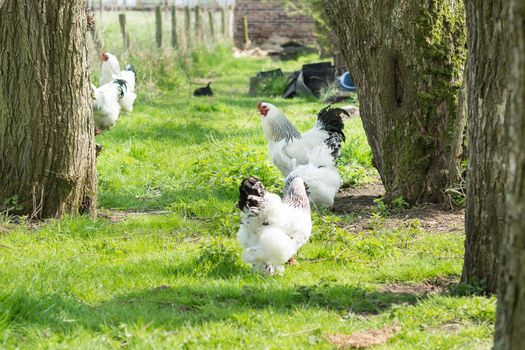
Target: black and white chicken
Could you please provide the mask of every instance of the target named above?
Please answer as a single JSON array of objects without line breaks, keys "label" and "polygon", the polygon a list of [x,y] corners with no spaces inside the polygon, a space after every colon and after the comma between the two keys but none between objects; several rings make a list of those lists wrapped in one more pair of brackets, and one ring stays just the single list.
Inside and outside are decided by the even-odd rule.
[{"label": "black and white chicken", "polygon": [[327,107],[321,110],[318,114],[317,121],[313,128],[301,135],[277,107],[268,103],[260,103],[258,108],[262,116],[263,130],[268,142],[268,146],[271,160],[284,176],[301,177],[308,187],[310,200],[316,207],[332,207],[337,193],[341,185],[341,179],[335,161],[340,155],[341,144],[346,139],[343,130],[344,124],[341,116],[348,115],[344,109]]},{"label": "black and white chicken", "polygon": [[92,84],[94,98],[92,106],[96,128],[104,131],[111,129],[115,124],[119,116],[120,110],[121,110],[120,101],[124,96],[127,89],[127,81],[120,79],[116,79],[98,88]]},{"label": "black and white chicken", "polygon": [[129,63],[124,70],[120,72],[117,79],[125,80],[126,84],[123,97],[118,101],[122,109],[126,112],[132,112],[133,108],[134,102],[137,96],[135,93],[136,77],[136,72],[134,66]]},{"label": "black and white chicken", "polygon": [[328,153],[335,161],[340,155],[341,144],[345,141],[345,136],[343,131],[344,127],[342,116],[348,114],[344,109],[327,107],[319,111],[316,123],[313,128],[302,134],[298,131],[277,107],[268,103],[259,103],[258,108],[262,118],[262,124],[264,133],[267,140],[271,159],[274,164],[281,172],[285,177],[294,169],[290,165],[289,159],[295,159],[297,165],[306,165],[309,161],[309,154],[314,148],[323,143],[327,146]]},{"label": "black and white chicken", "polygon": [[253,176],[242,181],[239,188],[240,196],[237,206],[242,212],[241,225],[237,235],[239,241],[244,248],[243,259],[246,263],[251,264],[254,270],[271,275],[283,272],[285,263],[297,254],[298,249],[306,243],[310,237],[312,226],[309,202],[303,180],[298,177],[293,178],[289,177],[286,182],[282,199],[277,195],[266,191],[260,180]]}]

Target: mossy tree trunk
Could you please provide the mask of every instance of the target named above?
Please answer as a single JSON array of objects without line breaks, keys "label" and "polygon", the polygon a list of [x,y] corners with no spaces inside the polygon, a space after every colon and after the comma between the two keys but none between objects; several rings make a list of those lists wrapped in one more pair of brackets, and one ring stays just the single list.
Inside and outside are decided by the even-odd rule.
[{"label": "mossy tree trunk", "polygon": [[357,87],[363,125],[374,156],[374,165],[378,170],[386,190],[387,201],[402,195],[409,203],[424,202],[442,203],[446,200],[445,190],[449,184],[456,183],[459,172],[449,170],[459,168],[466,115],[458,110],[458,96],[461,91],[464,64],[466,55],[465,44],[466,39],[463,2],[459,0],[438,1],[428,0],[375,0],[334,0],[324,2],[330,24],[341,41],[342,52]]},{"label": "mossy tree trunk", "polygon": [[507,140],[505,136],[504,123],[506,113],[507,93],[507,60],[508,34],[505,28],[507,20],[506,0],[496,0],[489,2],[478,0],[465,0],[467,16],[469,61],[467,70],[468,92],[468,163],[465,256],[462,281],[466,283],[482,283],[488,292],[495,293],[497,286],[497,269],[505,217],[504,190],[506,171]]},{"label": "mossy tree trunk", "polygon": [[96,184],[94,125],[91,110],[91,92],[89,79],[86,37],[88,28],[84,0],[44,0],[38,1],[16,0],[6,0],[0,11],[0,212],[9,207],[18,213],[31,215],[35,217],[51,217],[93,211],[97,193]]},{"label": "mossy tree trunk", "polygon": [[509,39],[508,90],[508,99],[509,103],[505,115],[505,128],[508,139],[508,162],[505,197],[506,209],[506,216],[502,247],[498,292],[498,300],[496,316],[495,350],[525,349],[525,283],[525,115],[525,3],[521,0],[503,0],[508,8],[508,25],[504,25]]}]

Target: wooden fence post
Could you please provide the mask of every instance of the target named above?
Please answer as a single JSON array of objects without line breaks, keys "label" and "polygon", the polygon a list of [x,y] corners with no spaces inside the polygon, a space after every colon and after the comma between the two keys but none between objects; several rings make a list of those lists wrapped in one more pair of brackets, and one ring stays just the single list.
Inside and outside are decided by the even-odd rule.
[{"label": "wooden fence post", "polygon": [[208,9],[208,18],[211,35],[212,42],[215,37],[214,19],[213,13],[211,9]]},{"label": "wooden fence post", "polygon": [[155,9],[156,32],[156,42],[158,48],[162,47],[162,17],[161,6],[156,6]]},{"label": "wooden fence post", "polygon": [[250,42],[248,28],[248,21],[247,16],[244,16],[243,19],[243,31],[244,43],[246,47],[249,43]]},{"label": "wooden fence post", "polygon": [[221,30],[223,37],[225,36],[226,32],[226,23],[225,12],[223,7],[220,8],[221,18]]},{"label": "wooden fence post", "polygon": [[177,35],[177,29],[176,10],[176,6],[172,4],[171,11],[171,45],[173,48],[177,48],[178,44]]},{"label": "wooden fence post", "polygon": [[191,35],[190,31],[191,25],[191,11],[189,6],[185,6],[185,31],[186,45],[186,49],[189,49],[191,45]]},{"label": "wooden fence post", "polygon": [[230,5],[229,7],[228,16],[228,37],[231,39],[233,39],[234,35],[234,7]]},{"label": "wooden fence post", "polygon": [[195,34],[196,42],[199,43],[201,42],[201,19],[200,6],[196,5],[194,9],[195,11]]},{"label": "wooden fence post", "polygon": [[129,37],[126,28],[126,15],[122,13],[120,14],[119,15],[119,20],[120,28],[123,40],[123,45],[125,50],[127,50],[129,47]]}]

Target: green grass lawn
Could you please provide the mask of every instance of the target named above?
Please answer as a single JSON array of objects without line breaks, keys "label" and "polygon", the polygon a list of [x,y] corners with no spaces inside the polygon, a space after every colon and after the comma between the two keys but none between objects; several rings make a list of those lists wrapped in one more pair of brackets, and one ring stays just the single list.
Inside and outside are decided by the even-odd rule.
[{"label": "green grass lawn", "polygon": [[[67,218],[47,221],[36,226],[3,222],[0,226],[0,348],[45,349],[95,349],[118,348],[147,349],[252,349],[330,349],[336,347],[326,340],[327,334],[345,334],[395,325],[398,330],[390,340],[377,349],[468,349],[489,348],[493,332],[495,297],[463,296],[449,291],[421,294],[393,289],[457,279],[461,273],[464,232],[438,233],[423,230],[416,219],[397,229],[384,224],[387,219],[377,216],[370,226],[357,234],[345,231],[344,227],[359,219],[354,215],[341,216],[329,211],[313,212],[313,236],[298,254],[299,265],[287,267],[283,276],[265,277],[252,272],[240,259],[240,246],[235,238],[240,216],[236,207],[238,182],[247,175],[259,176],[270,189],[280,191],[283,185],[277,170],[270,163],[256,105],[260,98],[248,97],[248,78],[257,71],[280,66],[289,71],[317,57],[308,57],[282,64],[265,59],[232,59],[228,50],[220,48],[210,55],[201,49],[177,61],[174,56],[149,53],[129,57],[139,70],[138,95],[135,112],[122,115],[114,129],[96,138],[105,147],[98,159],[100,217]],[[374,178],[369,150],[359,118],[346,122],[347,142],[339,165],[346,185],[358,186]],[[301,99],[264,98],[280,107],[302,131],[312,126],[322,103]],[[212,79],[216,96],[209,99],[191,97],[197,79]]]}]

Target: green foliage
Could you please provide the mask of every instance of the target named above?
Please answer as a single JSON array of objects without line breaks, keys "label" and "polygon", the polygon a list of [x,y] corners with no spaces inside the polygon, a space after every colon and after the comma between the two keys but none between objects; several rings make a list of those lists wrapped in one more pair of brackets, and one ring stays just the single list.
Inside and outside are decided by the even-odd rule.
[{"label": "green foliage", "polygon": [[383,217],[388,215],[390,213],[387,205],[384,201],[383,198],[377,198],[373,200],[375,205],[372,211],[373,214]]},{"label": "green foliage", "polygon": [[383,198],[378,198],[373,201],[375,205],[372,210],[372,214],[378,217],[385,217],[391,214],[399,213],[408,208],[409,208],[408,202],[401,196],[396,197],[388,204],[384,202]]},{"label": "green foliage", "polygon": [[209,146],[214,150],[199,158],[194,164],[193,170],[196,180],[204,187],[210,187],[221,188],[237,194],[239,183],[249,175],[254,176],[260,179],[268,190],[274,192],[278,190],[281,184],[281,176],[279,172],[271,163],[267,154],[254,149],[245,144],[219,143],[214,142]]},{"label": "green foliage", "polygon": [[453,295],[463,296],[482,295],[486,295],[486,281],[482,280],[478,280],[474,278],[471,282],[467,283],[460,283],[451,290]]},{"label": "green foliage", "polygon": [[288,85],[289,81],[288,77],[284,76],[277,76],[275,77],[270,77],[263,79],[257,84],[255,92],[256,96],[273,97],[279,97],[283,95]]},{"label": "green foliage", "polygon": [[14,196],[7,198],[4,200],[2,208],[6,208],[5,209],[4,211],[0,213],[1,214],[9,215],[11,212],[15,212],[21,210],[22,208],[18,201],[19,198],[18,195],[14,195]]},{"label": "green foliage", "polygon": [[360,119],[354,118],[345,121],[345,125],[346,141],[341,150],[341,156],[337,163],[341,175],[343,187],[352,186],[368,182],[372,178],[377,175],[376,170],[372,168],[372,153],[365,136],[363,132],[357,132],[357,130],[362,130],[362,124]]}]

